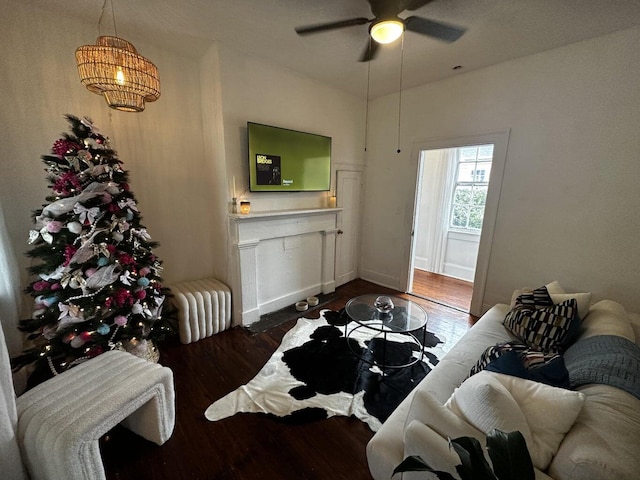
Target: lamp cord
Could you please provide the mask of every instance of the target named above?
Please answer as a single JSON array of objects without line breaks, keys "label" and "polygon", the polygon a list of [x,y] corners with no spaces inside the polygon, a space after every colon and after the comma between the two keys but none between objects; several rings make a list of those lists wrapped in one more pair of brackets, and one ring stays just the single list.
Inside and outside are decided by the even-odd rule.
[{"label": "lamp cord", "polygon": [[118,34],[115,19],[115,14],[114,9],[113,0],[110,0],[111,5],[112,17],[113,24],[114,28],[115,36],[118,37]]},{"label": "lamp cord", "polygon": [[102,7],[101,12],[98,23],[98,32],[99,36],[102,36],[101,30],[101,26],[105,10],[107,0],[104,0],[103,3]]},{"label": "lamp cord", "polygon": [[[365,130],[364,149],[365,153],[367,151],[368,135],[368,122],[369,100],[370,85],[370,81],[371,59],[368,63],[367,74],[367,79],[366,98],[365,121]],[[371,48],[371,44],[372,40],[369,36],[369,51]]]},{"label": "lamp cord", "polygon": [[399,89],[399,94],[398,117],[398,124],[397,147],[397,153],[401,153],[400,144],[401,117],[402,93],[402,89],[403,67],[404,43],[404,34],[403,32],[401,42],[401,55],[400,66]]},{"label": "lamp cord", "polygon": [[[101,31],[101,26],[105,11],[107,2],[107,0],[104,0],[103,3],[100,16],[99,19],[98,26],[98,30],[99,36],[102,36]],[[114,11],[113,0],[111,0],[111,9],[113,25],[114,28],[115,36],[118,37],[117,29],[115,19],[115,15]]]}]

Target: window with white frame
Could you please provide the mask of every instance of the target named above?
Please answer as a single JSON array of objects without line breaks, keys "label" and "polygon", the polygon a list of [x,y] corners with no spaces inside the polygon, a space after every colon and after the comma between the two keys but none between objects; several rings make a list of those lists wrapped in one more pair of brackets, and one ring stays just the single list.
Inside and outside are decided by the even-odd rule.
[{"label": "window with white frame", "polygon": [[474,231],[479,232],[482,227],[486,199],[493,155],[493,145],[480,145],[476,146],[462,147],[459,150],[455,183],[450,214],[450,225],[452,229]]}]

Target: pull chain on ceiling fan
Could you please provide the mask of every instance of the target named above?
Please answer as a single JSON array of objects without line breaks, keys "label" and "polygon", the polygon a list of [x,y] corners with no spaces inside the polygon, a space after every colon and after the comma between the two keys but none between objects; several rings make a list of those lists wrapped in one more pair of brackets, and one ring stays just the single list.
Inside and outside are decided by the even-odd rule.
[{"label": "pull chain on ceiling fan", "polygon": [[294,30],[300,35],[305,35],[324,32],[347,27],[369,24],[369,34],[374,41],[369,43],[358,61],[367,62],[375,58],[378,51],[379,44],[390,43],[400,37],[405,30],[410,31],[450,43],[455,41],[463,35],[466,30],[464,28],[414,15],[402,19],[398,15],[406,10],[413,11],[429,3],[434,0],[368,0],[374,18],[370,19],[363,17],[354,18],[345,20],[299,27]]}]

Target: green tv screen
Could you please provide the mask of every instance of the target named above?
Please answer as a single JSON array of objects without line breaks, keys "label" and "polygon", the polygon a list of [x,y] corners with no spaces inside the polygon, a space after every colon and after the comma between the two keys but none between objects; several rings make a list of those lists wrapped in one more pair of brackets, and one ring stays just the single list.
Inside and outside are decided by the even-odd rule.
[{"label": "green tv screen", "polygon": [[248,121],[247,126],[250,179],[250,188],[251,192],[314,191],[326,191],[330,190],[331,172],[331,137],[324,136],[254,123]]}]

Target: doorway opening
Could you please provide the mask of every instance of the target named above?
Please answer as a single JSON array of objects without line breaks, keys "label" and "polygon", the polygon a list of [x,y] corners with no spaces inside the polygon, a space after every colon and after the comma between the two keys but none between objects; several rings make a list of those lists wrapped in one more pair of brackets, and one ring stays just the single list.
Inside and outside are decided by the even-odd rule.
[{"label": "doorway opening", "polygon": [[466,312],[470,312],[477,264],[494,154],[494,143],[485,143],[447,148],[420,150],[414,217],[411,262],[409,272],[408,293]]}]

